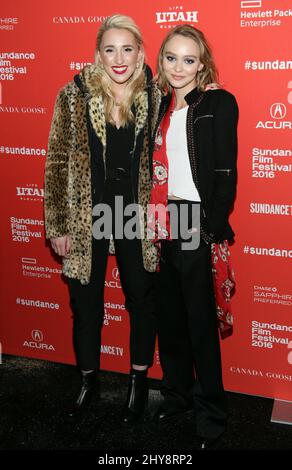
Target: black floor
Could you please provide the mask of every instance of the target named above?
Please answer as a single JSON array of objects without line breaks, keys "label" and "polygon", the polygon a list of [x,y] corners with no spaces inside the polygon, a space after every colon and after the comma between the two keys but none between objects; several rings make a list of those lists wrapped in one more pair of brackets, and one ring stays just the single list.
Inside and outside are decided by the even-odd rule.
[{"label": "black floor", "polygon": [[[164,454],[168,452],[184,454],[195,450],[195,439],[192,415],[186,416],[166,425],[157,430],[149,418],[142,426],[132,429],[119,423],[119,418],[127,390],[128,377],[121,374],[106,372],[101,372],[102,384],[102,399],[91,404],[85,419],[72,424],[64,418],[63,412],[78,389],[80,379],[74,366],[5,355],[0,366],[1,381],[0,398],[0,450],[91,450],[101,455],[103,451],[113,455],[118,455],[125,451],[128,455],[137,451]],[[292,450],[292,426],[270,423],[273,400],[232,393],[228,393],[230,412],[228,429],[217,446],[217,450]],[[159,381],[151,380],[151,387],[149,409],[148,418],[159,403]]]}]

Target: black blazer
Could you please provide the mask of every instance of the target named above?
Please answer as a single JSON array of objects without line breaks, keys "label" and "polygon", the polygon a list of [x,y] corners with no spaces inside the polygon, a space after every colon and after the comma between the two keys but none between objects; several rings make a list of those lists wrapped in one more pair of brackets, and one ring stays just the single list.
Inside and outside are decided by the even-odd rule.
[{"label": "black blazer", "polygon": [[[193,179],[201,199],[201,230],[202,238],[209,242],[227,240],[234,238],[234,233],[228,221],[229,214],[232,208],[236,193],[237,173],[236,167],[237,155],[237,137],[238,107],[235,97],[223,89],[201,92],[196,88],[184,97],[189,106],[187,117],[187,140],[189,156]],[[170,101],[169,95],[162,99],[160,117],[164,114]]]}]

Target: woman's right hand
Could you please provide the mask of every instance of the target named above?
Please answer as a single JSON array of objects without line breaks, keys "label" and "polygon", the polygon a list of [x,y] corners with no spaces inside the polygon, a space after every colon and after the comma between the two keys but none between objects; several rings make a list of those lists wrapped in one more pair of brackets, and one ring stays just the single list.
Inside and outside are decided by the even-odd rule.
[{"label": "woman's right hand", "polygon": [[51,245],[56,254],[63,257],[68,258],[69,258],[72,244],[72,241],[70,235],[66,235],[64,236],[52,238],[50,239]]}]

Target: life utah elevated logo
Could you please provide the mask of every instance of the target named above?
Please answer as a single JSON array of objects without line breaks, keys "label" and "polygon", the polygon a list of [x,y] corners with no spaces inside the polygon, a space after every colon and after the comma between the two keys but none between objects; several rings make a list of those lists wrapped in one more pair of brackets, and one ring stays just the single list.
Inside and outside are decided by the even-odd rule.
[{"label": "life utah elevated logo", "polygon": [[167,7],[163,7],[155,12],[156,16],[156,23],[160,29],[171,29],[179,24],[188,23],[193,25],[197,25],[198,21],[199,12],[193,8],[193,2],[190,3],[190,9],[186,4],[182,5],[170,5]]}]

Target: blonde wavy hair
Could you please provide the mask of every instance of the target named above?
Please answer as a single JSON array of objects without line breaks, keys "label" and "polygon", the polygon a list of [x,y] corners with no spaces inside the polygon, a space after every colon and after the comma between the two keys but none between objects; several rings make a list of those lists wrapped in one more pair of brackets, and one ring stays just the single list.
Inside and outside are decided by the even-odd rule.
[{"label": "blonde wavy hair", "polygon": [[192,39],[198,45],[200,52],[199,60],[203,65],[202,70],[197,72],[196,80],[198,89],[204,92],[206,85],[214,82],[218,83],[218,73],[212,55],[211,49],[203,33],[199,30],[190,25],[186,24],[184,25],[178,25],[169,32],[164,39],[159,51],[157,63],[157,75],[156,80],[160,87],[165,91],[172,91],[172,88],[167,80],[163,70],[163,62],[166,45],[170,39],[177,35],[180,35]]},{"label": "blonde wavy hair", "polygon": [[[132,76],[127,82],[126,87],[125,94],[120,106],[120,112],[121,126],[125,127],[130,123],[134,121],[134,116],[131,108],[137,94],[144,89],[145,85],[144,60],[143,42],[141,32],[137,25],[131,17],[125,15],[115,14],[105,19],[99,29],[96,42],[96,52],[100,50],[102,39],[105,32],[113,28],[126,30],[133,34],[139,50],[141,50],[143,55],[141,60],[139,60],[139,64]],[[96,53],[96,62],[98,74],[98,80],[96,84],[98,90],[102,95],[104,103],[105,117],[107,122],[114,124],[112,116],[112,111],[115,104],[115,99],[111,89],[111,81],[109,77],[104,71]]]}]

